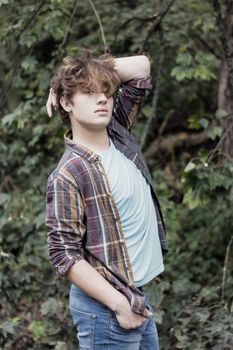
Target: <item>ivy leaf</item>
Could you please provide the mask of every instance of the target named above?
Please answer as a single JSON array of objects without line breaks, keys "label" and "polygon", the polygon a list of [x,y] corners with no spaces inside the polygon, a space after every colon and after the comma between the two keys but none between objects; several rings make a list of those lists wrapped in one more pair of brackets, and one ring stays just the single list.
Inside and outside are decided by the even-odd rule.
[{"label": "ivy leaf", "polygon": [[200,125],[200,120],[197,115],[194,114],[188,117],[188,127],[191,129],[199,129],[203,126]]},{"label": "ivy leaf", "polygon": [[5,337],[7,337],[9,333],[10,334],[14,334],[15,332],[15,328],[18,324],[20,320],[20,318],[18,317],[13,318],[11,321],[2,322],[4,323],[0,324],[0,334],[1,334]]},{"label": "ivy leaf", "polygon": [[220,119],[225,117],[229,114],[224,110],[222,109],[218,109],[215,114],[218,119]]},{"label": "ivy leaf", "polygon": [[172,287],[175,294],[179,294],[180,296],[184,296],[188,294],[196,293],[201,287],[199,284],[194,283],[190,282],[188,278],[182,278],[175,281],[174,282]]},{"label": "ivy leaf", "polygon": [[59,315],[61,313],[62,309],[62,305],[54,298],[49,298],[48,300],[41,305],[41,314],[44,316],[50,316]]},{"label": "ivy leaf", "polygon": [[185,173],[186,171],[186,173],[191,171],[196,167],[195,163],[190,161],[186,166],[184,170]]},{"label": "ivy leaf", "polygon": [[216,126],[212,128],[207,131],[207,134],[210,139],[214,140],[217,138],[215,137],[220,137],[222,133],[223,130],[222,127]]},{"label": "ivy leaf", "polygon": [[201,118],[199,121],[201,126],[205,129],[207,128],[209,124],[209,120],[206,118]]},{"label": "ivy leaf", "polygon": [[206,322],[210,315],[210,313],[207,307],[201,307],[203,308],[199,308],[195,310],[194,317],[195,318],[199,321],[198,322],[202,323]]},{"label": "ivy leaf", "polygon": [[30,324],[28,328],[32,333],[35,340],[39,340],[45,336],[45,324],[41,321],[37,321],[33,320]]}]

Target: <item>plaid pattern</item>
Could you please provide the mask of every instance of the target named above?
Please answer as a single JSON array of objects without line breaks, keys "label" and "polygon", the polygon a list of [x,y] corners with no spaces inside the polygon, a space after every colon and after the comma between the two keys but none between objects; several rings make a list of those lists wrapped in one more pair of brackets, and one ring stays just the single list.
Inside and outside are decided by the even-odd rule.
[{"label": "plaid pattern", "polygon": [[[106,280],[127,297],[131,305],[131,310],[146,317],[150,317],[146,305],[146,296],[134,284],[133,274],[119,215],[108,181],[100,156],[83,146],[76,144],[72,141],[72,133],[70,129],[64,136],[66,149],[58,165],[49,177],[47,187],[47,196],[46,223],[49,228],[48,241],[49,259],[53,267],[59,276],[63,278],[73,264],[82,259],[88,261]],[[121,85],[115,97],[113,115],[112,119],[107,127],[108,133],[116,147],[128,158],[133,161],[152,187],[152,196],[157,214],[159,234],[163,255],[167,253],[168,249],[165,234],[165,230],[161,210],[157,196],[152,186],[152,180],[144,159],[139,147],[131,132],[132,124],[136,117],[141,103],[144,99],[147,90],[151,89],[150,78],[134,79]]]}]

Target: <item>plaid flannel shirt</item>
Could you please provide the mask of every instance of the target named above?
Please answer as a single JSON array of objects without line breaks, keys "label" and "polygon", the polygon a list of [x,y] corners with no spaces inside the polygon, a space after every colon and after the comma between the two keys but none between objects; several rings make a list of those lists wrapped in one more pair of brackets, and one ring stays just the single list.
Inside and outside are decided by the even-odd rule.
[{"label": "plaid flannel shirt", "polygon": [[[101,157],[89,149],[72,141],[72,133],[70,129],[64,134],[66,150],[56,168],[48,178],[46,199],[47,203],[46,212],[46,223],[50,230],[48,234],[48,241],[49,259],[54,269],[61,278],[65,277],[71,266],[83,258],[88,262],[112,285],[126,296],[130,303],[133,311],[147,318],[150,314],[146,306],[147,296],[134,285],[134,278],[119,214],[111,192],[106,173],[101,162]],[[131,132],[132,123],[136,118],[140,106],[148,90],[152,88],[150,81],[151,77],[139,79],[134,79],[122,84],[118,90],[114,101],[113,116],[107,127],[108,133],[116,147],[129,159],[133,161],[151,186],[152,196],[157,215],[159,235],[163,256],[168,252],[164,223],[159,201],[153,188],[152,179],[143,156],[137,143]]]}]

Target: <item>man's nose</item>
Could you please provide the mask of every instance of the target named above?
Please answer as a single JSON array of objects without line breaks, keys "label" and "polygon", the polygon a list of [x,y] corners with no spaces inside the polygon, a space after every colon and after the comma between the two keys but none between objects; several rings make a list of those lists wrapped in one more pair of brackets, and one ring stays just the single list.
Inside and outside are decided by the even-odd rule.
[{"label": "man's nose", "polygon": [[107,102],[107,98],[105,94],[103,93],[102,93],[98,95],[97,102],[99,104],[106,104]]}]

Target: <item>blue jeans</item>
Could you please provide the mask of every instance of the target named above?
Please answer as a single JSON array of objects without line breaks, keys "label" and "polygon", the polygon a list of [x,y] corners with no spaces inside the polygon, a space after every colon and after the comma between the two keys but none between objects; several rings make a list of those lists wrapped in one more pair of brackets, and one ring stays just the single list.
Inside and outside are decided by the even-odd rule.
[{"label": "blue jeans", "polygon": [[[135,329],[125,329],[120,326],[114,312],[106,306],[89,296],[76,286],[72,285],[71,284],[70,293],[69,305],[74,324],[77,329],[77,334],[80,350],[159,350],[158,336],[154,316],[152,316],[144,321],[143,324]],[[147,303],[147,307],[152,311],[152,306]]]}]

